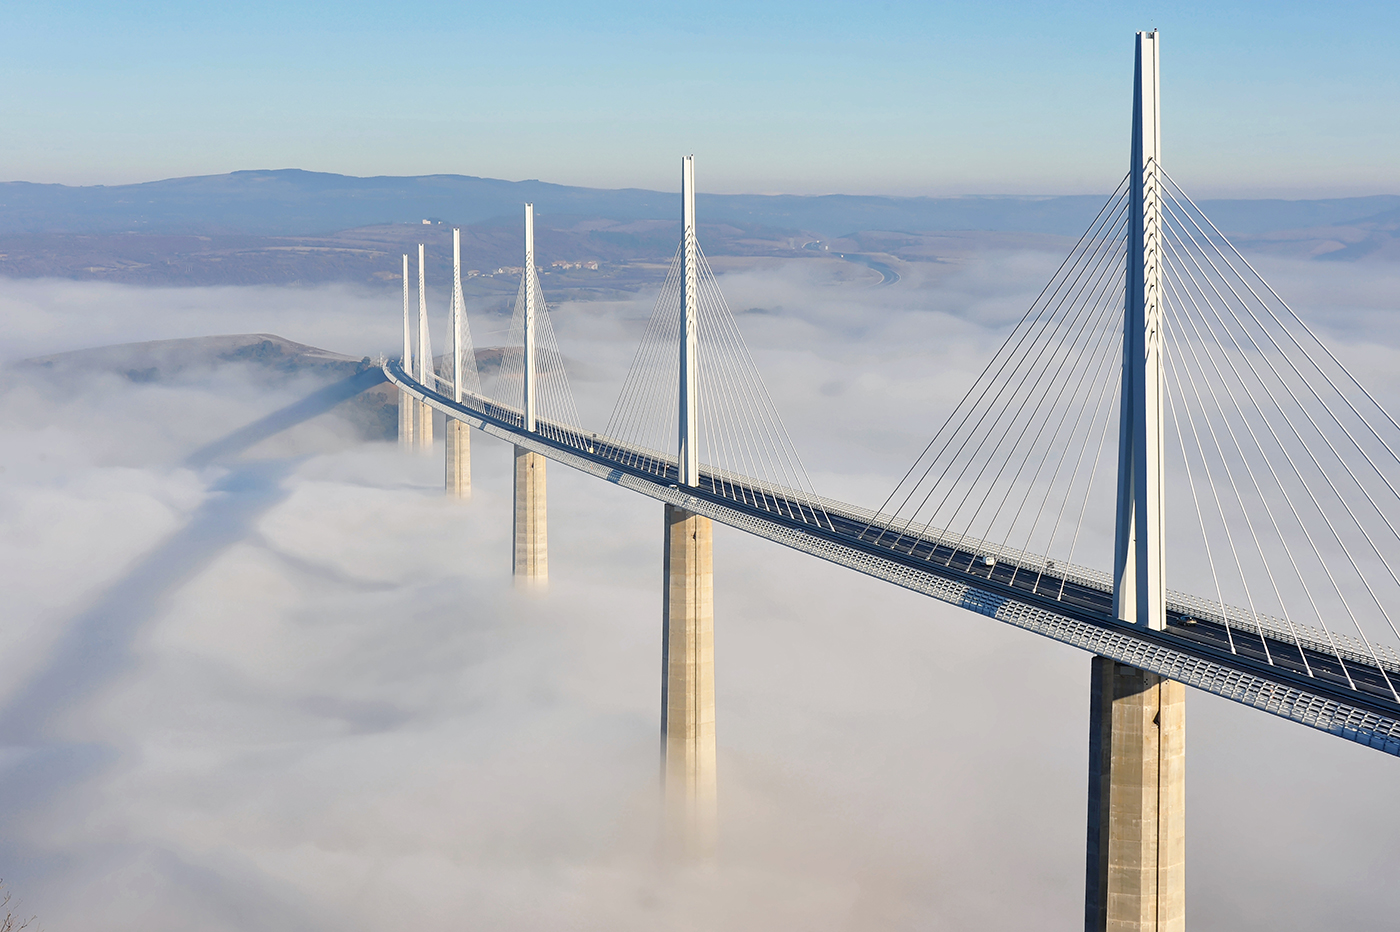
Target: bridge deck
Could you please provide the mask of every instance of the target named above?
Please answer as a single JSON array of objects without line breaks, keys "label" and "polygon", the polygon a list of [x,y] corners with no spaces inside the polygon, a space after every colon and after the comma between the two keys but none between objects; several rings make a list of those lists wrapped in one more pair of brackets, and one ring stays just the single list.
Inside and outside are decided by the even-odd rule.
[{"label": "bridge deck", "polygon": [[699,487],[679,489],[675,465],[653,451],[640,450],[565,425],[542,423],[534,433],[523,430],[521,412],[478,395],[459,403],[409,378],[396,363],[384,363],[384,374],[404,391],[451,416],[549,458],[652,497],[706,515],[725,524],[1014,625],[1389,753],[1400,757],[1400,709],[1389,684],[1400,683],[1400,664],[1386,658],[1378,662],[1349,644],[1336,648],[1306,631],[1299,634],[1263,626],[1253,631],[1218,616],[1169,604],[1167,630],[1154,632],[1113,618],[1111,591],[1041,559],[985,560],[995,551],[964,539],[950,543],[918,533],[891,534],[871,524],[872,514],[855,506],[817,500],[740,477],[703,471]]}]

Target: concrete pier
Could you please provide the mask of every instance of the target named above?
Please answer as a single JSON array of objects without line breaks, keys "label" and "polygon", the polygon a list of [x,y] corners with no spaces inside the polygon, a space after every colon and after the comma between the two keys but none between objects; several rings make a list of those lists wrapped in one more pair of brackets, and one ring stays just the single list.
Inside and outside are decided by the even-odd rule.
[{"label": "concrete pier", "polygon": [[1092,658],[1086,906],[1086,932],[1185,932],[1184,836],[1185,686],[1163,677],[1101,657]]},{"label": "concrete pier", "polygon": [[514,450],[514,578],[517,585],[544,585],[548,579],[546,500],[546,459],[541,455],[517,446]]},{"label": "concrete pier", "polygon": [[398,437],[400,449],[411,449],[414,445],[414,436],[415,408],[419,402],[400,389],[398,393]]},{"label": "concrete pier", "polygon": [[662,720],[663,779],[669,841],[677,853],[703,857],[714,852],[717,832],[716,759],[713,622],[713,533],[711,519],[668,504],[665,508]]},{"label": "concrete pier", "polygon": [[454,418],[447,418],[445,428],[445,493],[449,498],[466,499],[471,497],[470,441],[470,429],[467,424]]},{"label": "concrete pier", "polygon": [[434,409],[428,404],[417,401],[414,422],[414,439],[416,448],[423,453],[431,453],[434,443],[434,427],[433,423]]}]

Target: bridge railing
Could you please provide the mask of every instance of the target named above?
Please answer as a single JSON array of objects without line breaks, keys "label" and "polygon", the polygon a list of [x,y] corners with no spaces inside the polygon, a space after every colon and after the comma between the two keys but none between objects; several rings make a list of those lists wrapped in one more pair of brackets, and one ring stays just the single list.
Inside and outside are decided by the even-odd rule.
[{"label": "bridge railing", "polygon": [[[1359,638],[1252,611],[1244,607],[1209,599],[1174,589],[1167,589],[1167,610],[1201,621],[1229,627],[1233,631],[1266,637],[1368,666],[1374,666],[1373,654],[1388,668],[1400,675],[1400,653],[1385,645],[1367,644]],[[993,558],[997,563],[1015,566],[1030,572],[1045,574],[1109,594],[1114,590],[1110,573],[981,539],[933,528],[904,530],[902,537],[907,540],[932,543]],[[824,498],[823,503],[828,512],[858,519],[869,524],[872,530],[898,527],[898,517]],[[887,531],[887,539],[900,536],[900,531]]]},{"label": "bridge railing", "polygon": [[1331,656],[1339,655],[1346,660],[1370,667],[1375,666],[1377,659],[1390,672],[1400,675],[1400,653],[1386,645],[1372,643],[1368,645],[1359,638],[1251,611],[1243,607],[1226,603],[1222,612],[1222,603],[1174,590],[1167,590],[1167,606],[1170,611],[1178,611],[1194,619],[1229,625],[1233,631],[1256,634],[1261,630],[1269,638],[1288,643],[1296,643],[1307,649]]}]

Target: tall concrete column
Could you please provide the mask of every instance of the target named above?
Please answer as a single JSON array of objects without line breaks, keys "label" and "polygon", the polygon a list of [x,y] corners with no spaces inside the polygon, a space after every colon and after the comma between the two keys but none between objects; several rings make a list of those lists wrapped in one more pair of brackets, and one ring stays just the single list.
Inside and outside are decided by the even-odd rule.
[{"label": "tall concrete column", "polygon": [[426,403],[419,402],[417,406],[417,415],[415,419],[414,436],[416,445],[419,451],[425,453],[431,453],[434,442],[434,428],[433,421],[434,409]]},{"label": "tall concrete column", "polygon": [[414,443],[414,428],[415,412],[418,402],[406,393],[399,389],[398,393],[398,436],[399,444],[402,449],[411,449]]},{"label": "tall concrete column", "polygon": [[[445,420],[445,491],[448,498],[469,499],[471,490],[470,465],[470,434],[468,425],[454,417]],[[453,229],[453,287],[450,311],[449,331],[453,401],[460,404],[463,400],[463,329],[465,309],[461,286],[460,229]]]},{"label": "tall concrete column", "polygon": [[466,499],[471,497],[470,457],[470,429],[467,424],[454,418],[447,418],[445,428],[445,493],[450,498]]},{"label": "tall concrete column", "polygon": [[711,519],[668,504],[665,510],[662,721],[663,783],[669,839],[681,853],[701,857],[714,852],[717,832],[717,801],[713,623],[713,535]]},{"label": "tall concrete column", "polygon": [[517,446],[514,450],[514,577],[516,584],[524,586],[546,584],[548,579],[546,500],[546,459],[541,455]]},{"label": "tall concrete column", "polygon": [[1138,668],[1101,657],[1092,658],[1086,902],[1086,932],[1182,932],[1185,928],[1184,838],[1185,686]]}]

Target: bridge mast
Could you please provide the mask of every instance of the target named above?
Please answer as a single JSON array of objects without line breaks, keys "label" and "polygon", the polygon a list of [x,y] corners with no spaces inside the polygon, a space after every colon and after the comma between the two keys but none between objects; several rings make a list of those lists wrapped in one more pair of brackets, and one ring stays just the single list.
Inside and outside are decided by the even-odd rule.
[{"label": "bridge mast", "polygon": [[697,277],[697,244],[695,226],[695,201],[693,155],[682,158],[682,269],[680,331],[678,439],[678,483],[683,486],[698,486],[698,452],[696,442],[696,371],[698,282]]},{"label": "bridge mast", "polygon": [[[401,365],[405,375],[414,376],[410,318],[409,291],[409,256],[403,253],[402,260],[403,303],[403,352],[401,358]],[[399,389],[398,399],[399,425],[398,435],[400,448],[410,448],[414,442],[413,432],[416,401]]]},{"label": "bridge mast", "polygon": [[[1091,661],[1087,858],[1085,913],[1087,932],[1181,932],[1185,929],[1184,841],[1185,687],[1177,681],[1098,655]],[[1158,35],[1137,33],[1124,329],[1114,590],[1115,614],[1120,620],[1155,630],[1165,629],[1162,322],[1159,240],[1159,173],[1160,141]]]},{"label": "bridge mast", "polygon": [[1114,597],[1116,617],[1155,630],[1165,629],[1163,388],[1159,226],[1159,190],[1160,132],[1158,40],[1156,31],[1138,34],[1130,176],[1130,211],[1123,344],[1123,374],[1121,391]]},{"label": "bridge mast", "polygon": [[523,331],[523,396],[524,428],[533,433],[536,429],[536,359],[535,344],[536,290],[534,286],[534,224],[533,205],[528,203],[524,205],[524,241],[525,249],[523,278],[525,291],[525,305]]},{"label": "bridge mast", "polygon": [[454,390],[454,401],[460,404],[462,400],[461,320],[463,312],[463,299],[461,286],[460,229],[454,228],[453,233],[453,289],[451,299],[450,322],[450,339],[452,351],[452,375]]},{"label": "bridge mast", "polygon": [[[434,388],[431,378],[434,369],[427,315],[425,279],[425,244],[418,245],[418,327],[419,345],[417,381],[426,387]],[[419,404],[415,435],[418,448],[423,451],[430,451],[433,445],[433,408],[425,402]]]}]

